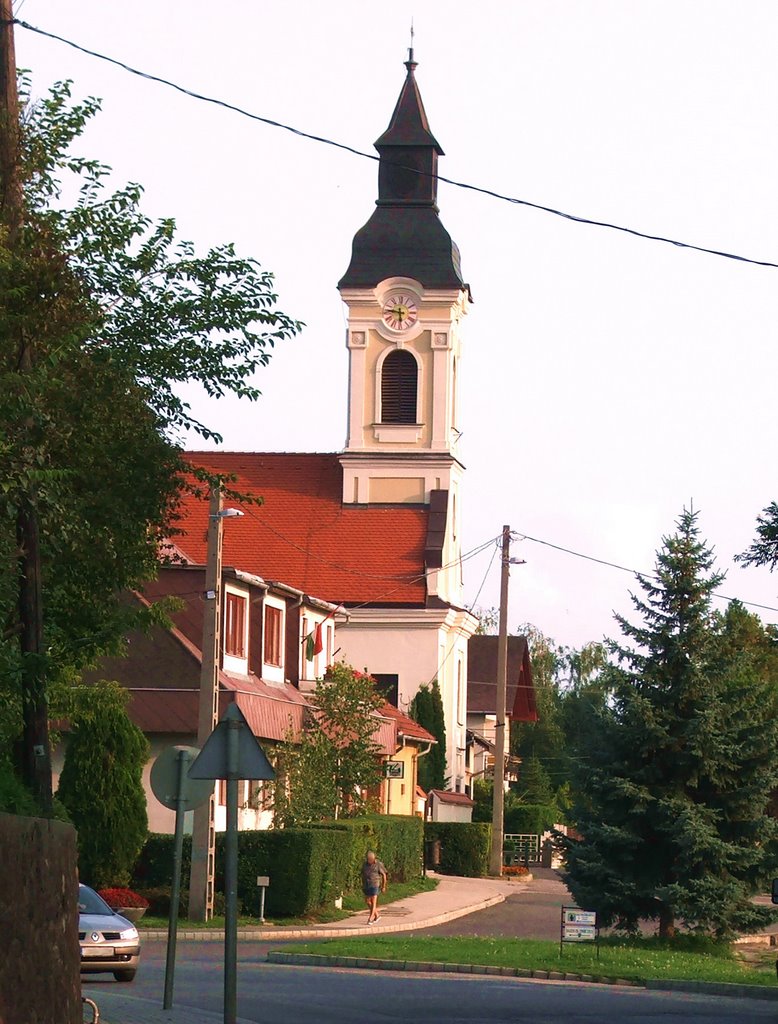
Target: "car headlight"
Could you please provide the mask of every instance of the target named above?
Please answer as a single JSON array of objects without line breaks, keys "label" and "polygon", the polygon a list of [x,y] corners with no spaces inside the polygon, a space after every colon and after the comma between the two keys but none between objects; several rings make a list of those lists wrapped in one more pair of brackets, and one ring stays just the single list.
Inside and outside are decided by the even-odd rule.
[{"label": "car headlight", "polygon": [[134,927],[129,928],[119,933],[122,940],[130,940],[138,938],[138,930]]}]

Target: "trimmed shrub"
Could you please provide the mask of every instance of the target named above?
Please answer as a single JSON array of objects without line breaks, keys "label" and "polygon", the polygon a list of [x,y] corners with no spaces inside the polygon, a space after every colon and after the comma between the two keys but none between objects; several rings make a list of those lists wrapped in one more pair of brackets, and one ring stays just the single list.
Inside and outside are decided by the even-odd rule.
[{"label": "trimmed shrub", "polygon": [[441,843],[441,855],[440,872],[471,877],[482,877],[488,874],[491,837],[491,824],[478,822],[469,823],[451,822],[426,822],[424,828],[425,840],[439,839]]},{"label": "trimmed shrub", "polygon": [[381,815],[370,815],[351,819],[341,819],[314,824],[311,828],[336,830],[346,832],[350,839],[349,865],[348,870],[349,885],[345,891],[356,892],[361,891],[360,870],[368,849],[373,849],[386,867],[390,881],[404,882],[420,877],[422,861],[423,823],[420,818],[407,816]]},{"label": "trimmed shrub", "polygon": [[[132,883],[135,888],[144,892],[149,889],[168,889],[168,894],[172,882],[174,835],[149,833],[135,865],[132,876]],[[182,891],[188,889],[191,861],[192,836],[186,834],[183,838],[182,863]],[[153,908],[152,900],[152,913],[158,913]]]},{"label": "trimmed shrub", "polygon": [[149,754],[148,740],[127,714],[126,706],[129,696],[116,683],[105,683],[89,688],[88,700],[84,699],[71,718],[71,727],[57,794],[78,831],[79,871],[81,878],[96,887],[125,886],[129,881],[133,866],[143,846],[148,827],[145,790],[142,781],[142,771]]},{"label": "trimmed shrub", "polygon": [[505,810],[504,829],[506,833],[541,835],[555,824],[559,814],[556,804],[522,804],[513,806]]},{"label": "trimmed shrub", "polygon": [[387,868],[390,880],[402,882],[413,880],[421,876],[422,871],[424,824],[421,818],[410,816],[377,815],[371,818],[376,835],[376,852]]},{"label": "trimmed shrub", "polygon": [[[171,901],[171,885],[141,889],[138,894],[144,897],[149,903],[148,912],[150,916],[168,918],[170,913]],[[179,903],[179,918],[188,918],[188,877],[182,879]],[[222,892],[214,892],[214,916],[223,916],[225,911],[225,898]],[[238,914],[242,913],[242,904],[238,899]]]},{"label": "trimmed shrub", "polygon": [[[331,902],[348,890],[352,847],[350,836],[343,831],[327,829],[286,829],[276,831],[246,831],[239,833],[238,878],[238,896],[248,914],[257,915],[259,911],[259,890],[255,882],[259,875],[270,875],[270,886],[266,894],[266,912],[272,915],[289,916],[303,916]],[[216,885],[224,891],[224,833],[217,835],[217,862]]]}]

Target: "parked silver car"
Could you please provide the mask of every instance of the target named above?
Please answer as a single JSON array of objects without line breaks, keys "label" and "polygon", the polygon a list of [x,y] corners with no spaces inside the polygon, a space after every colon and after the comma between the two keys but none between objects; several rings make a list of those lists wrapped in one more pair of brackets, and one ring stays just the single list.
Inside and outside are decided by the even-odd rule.
[{"label": "parked silver car", "polygon": [[138,930],[131,922],[113,911],[95,891],[84,884],[79,884],[79,938],[81,950],[81,973],[112,973],[118,982],[131,982],[134,978],[139,964],[140,952],[140,942]]}]

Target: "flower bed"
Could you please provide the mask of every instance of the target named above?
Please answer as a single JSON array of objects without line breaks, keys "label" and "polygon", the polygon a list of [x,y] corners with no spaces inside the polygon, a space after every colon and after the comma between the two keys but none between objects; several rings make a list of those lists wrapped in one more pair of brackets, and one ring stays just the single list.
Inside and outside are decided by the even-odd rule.
[{"label": "flower bed", "polygon": [[502,873],[503,877],[511,877],[516,878],[527,877],[530,873],[527,867],[520,865],[508,865],[503,866]]},{"label": "flower bed", "polygon": [[114,910],[118,910],[134,908],[146,910],[149,906],[149,901],[144,897],[130,889],[119,887],[110,888],[99,890],[99,894],[104,901]]}]

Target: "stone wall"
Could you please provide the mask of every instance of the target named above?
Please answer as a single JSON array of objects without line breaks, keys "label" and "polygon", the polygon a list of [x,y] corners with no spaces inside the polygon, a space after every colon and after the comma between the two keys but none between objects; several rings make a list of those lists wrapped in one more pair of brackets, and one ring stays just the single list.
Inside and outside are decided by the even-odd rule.
[{"label": "stone wall", "polygon": [[75,829],[65,823],[0,813],[0,1014],[0,1024],[78,1024],[82,1021],[77,899],[77,854]]}]

